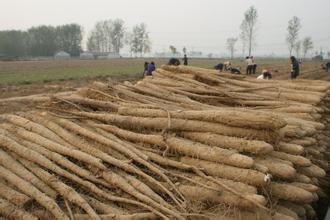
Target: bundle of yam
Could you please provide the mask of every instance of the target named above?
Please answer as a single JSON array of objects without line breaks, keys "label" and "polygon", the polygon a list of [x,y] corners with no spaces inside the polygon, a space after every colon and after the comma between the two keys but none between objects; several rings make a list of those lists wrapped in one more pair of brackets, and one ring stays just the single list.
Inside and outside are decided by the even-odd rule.
[{"label": "bundle of yam", "polygon": [[328,169],[330,134],[330,112],[329,83],[321,81],[258,81],[242,76],[193,67],[164,66],[154,72],[153,76],[145,78],[134,85],[128,82],[116,85],[96,83],[73,94],[51,97],[36,110],[0,115],[0,216],[10,219],[193,219],[289,219],[316,219],[316,201],[326,198],[329,182]]}]

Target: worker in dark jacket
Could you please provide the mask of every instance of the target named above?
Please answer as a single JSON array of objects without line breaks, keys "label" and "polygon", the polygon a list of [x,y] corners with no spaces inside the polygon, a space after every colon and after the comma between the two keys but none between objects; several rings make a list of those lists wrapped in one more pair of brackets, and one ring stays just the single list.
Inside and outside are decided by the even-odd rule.
[{"label": "worker in dark jacket", "polygon": [[252,68],[252,74],[256,74],[257,65],[253,56],[251,56],[252,61],[252,65],[251,70]]},{"label": "worker in dark jacket", "polygon": [[330,69],[330,62],[326,62],[328,63],[322,65],[322,69],[325,69],[328,73]]},{"label": "worker in dark jacket", "polygon": [[229,73],[236,74],[241,74],[240,69],[235,67],[230,67],[227,69],[231,72]]},{"label": "worker in dark jacket", "polygon": [[220,63],[218,64],[215,66],[214,65],[214,69],[219,70],[221,73],[224,67],[224,64],[222,63]]},{"label": "worker in dark jacket", "polygon": [[148,66],[149,63],[147,62],[144,63],[144,67],[143,76],[145,76],[147,74]]},{"label": "worker in dark jacket", "polygon": [[168,65],[172,65],[176,66],[180,65],[180,63],[179,59],[175,58],[170,58],[169,63],[168,61]]},{"label": "worker in dark jacket", "polygon": [[188,59],[186,54],[185,53],[183,59],[183,63],[186,67],[188,64]]},{"label": "worker in dark jacket", "polygon": [[290,57],[291,63],[291,79],[296,79],[299,75],[300,74],[299,63],[295,57],[293,56]]}]

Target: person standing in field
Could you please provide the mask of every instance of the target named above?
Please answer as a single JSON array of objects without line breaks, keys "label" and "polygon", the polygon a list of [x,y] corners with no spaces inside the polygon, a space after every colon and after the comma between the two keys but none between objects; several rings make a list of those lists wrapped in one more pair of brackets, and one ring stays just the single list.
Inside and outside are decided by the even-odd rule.
[{"label": "person standing in field", "polygon": [[183,59],[183,63],[186,67],[188,64],[188,59],[186,54],[185,53]]},{"label": "person standing in field", "polygon": [[152,72],[155,71],[156,67],[155,68],[155,64],[152,60],[152,62],[148,64],[147,69],[147,74],[145,75],[149,76],[152,76]]},{"label": "person standing in field", "polygon": [[299,75],[300,74],[299,63],[295,57],[293,56],[290,57],[291,65],[291,79],[296,79]]},{"label": "person standing in field", "polygon": [[148,62],[144,62],[144,67],[143,76],[147,75],[148,65],[149,63]]},{"label": "person standing in field", "polygon": [[253,56],[251,56],[252,64],[252,68],[251,66],[252,72],[252,74],[256,74],[256,71],[257,65]]},{"label": "person standing in field", "polygon": [[249,75],[252,73],[253,63],[251,57],[247,56],[246,59],[247,68],[246,69],[246,74]]}]

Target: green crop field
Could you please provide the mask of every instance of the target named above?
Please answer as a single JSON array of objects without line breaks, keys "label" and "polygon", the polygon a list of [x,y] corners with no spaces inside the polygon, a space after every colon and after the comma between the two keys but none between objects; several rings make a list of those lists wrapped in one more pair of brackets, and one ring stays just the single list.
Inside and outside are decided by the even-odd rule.
[{"label": "green crop field", "polygon": [[[166,63],[169,59],[138,59],[120,58],[122,59],[100,60],[77,60],[57,61],[53,60],[45,61],[28,61],[6,62],[0,62],[0,85],[9,85],[28,84],[36,82],[46,82],[58,80],[67,80],[87,78],[92,78],[105,76],[139,74],[140,72],[142,77],[143,66],[145,61],[154,61],[158,67],[159,66]],[[208,68],[212,68],[220,60],[198,59],[190,60],[192,65]]]},{"label": "green crop field", "polygon": [[32,61],[10,62],[0,62],[0,84],[5,85],[30,84],[36,82],[47,82],[57,80],[67,80],[98,77],[103,76],[109,76],[119,74],[133,74],[141,71],[142,65],[142,61],[133,59],[117,59],[113,60],[86,60],[50,61]]},{"label": "green crop field", "polygon": [[[103,60],[79,60],[57,61],[53,60],[41,61],[26,61],[4,62],[0,62],[0,85],[12,85],[29,84],[37,82],[46,82],[62,80],[87,79],[91,79],[97,77],[103,77],[117,75],[128,75],[141,73],[142,77],[143,65],[145,61],[154,61],[158,67],[166,63],[169,59],[162,59],[140,58],[136,59],[130,58],[119,58],[121,59]],[[258,66],[258,72],[261,72],[262,68],[266,68],[275,71],[280,72],[281,78],[286,78],[289,71],[289,61],[285,59],[262,59],[257,60]],[[226,61],[222,59],[189,59],[189,65],[207,68],[213,68],[213,66],[220,62]],[[233,66],[240,67],[244,74],[245,65],[244,60],[240,59],[233,60]],[[319,68],[320,64],[319,62],[309,62],[308,69],[312,69]]]}]

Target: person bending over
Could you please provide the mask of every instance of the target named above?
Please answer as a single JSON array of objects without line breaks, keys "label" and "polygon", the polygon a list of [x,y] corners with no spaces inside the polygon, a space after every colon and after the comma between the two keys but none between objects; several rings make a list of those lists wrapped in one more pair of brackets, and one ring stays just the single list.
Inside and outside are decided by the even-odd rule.
[{"label": "person bending over", "polygon": [[176,66],[180,65],[180,63],[179,59],[175,58],[170,58],[169,63],[168,61],[168,65],[172,65]]},{"label": "person bending over", "polygon": [[230,73],[235,74],[241,74],[241,73],[239,68],[231,67],[228,69],[230,72]]},{"label": "person bending over", "polygon": [[272,73],[269,71],[265,69],[261,72],[263,73],[256,78],[259,80],[261,79],[268,80],[272,79]]},{"label": "person bending over", "polygon": [[225,63],[224,61],[224,70],[227,71],[231,68],[231,62],[230,61],[226,61]]},{"label": "person bending over", "polygon": [[221,73],[224,67],[224,64],[222,63],[220,63],[218,64],[215,66],[214,65],[214,69],[219,70]]}]

